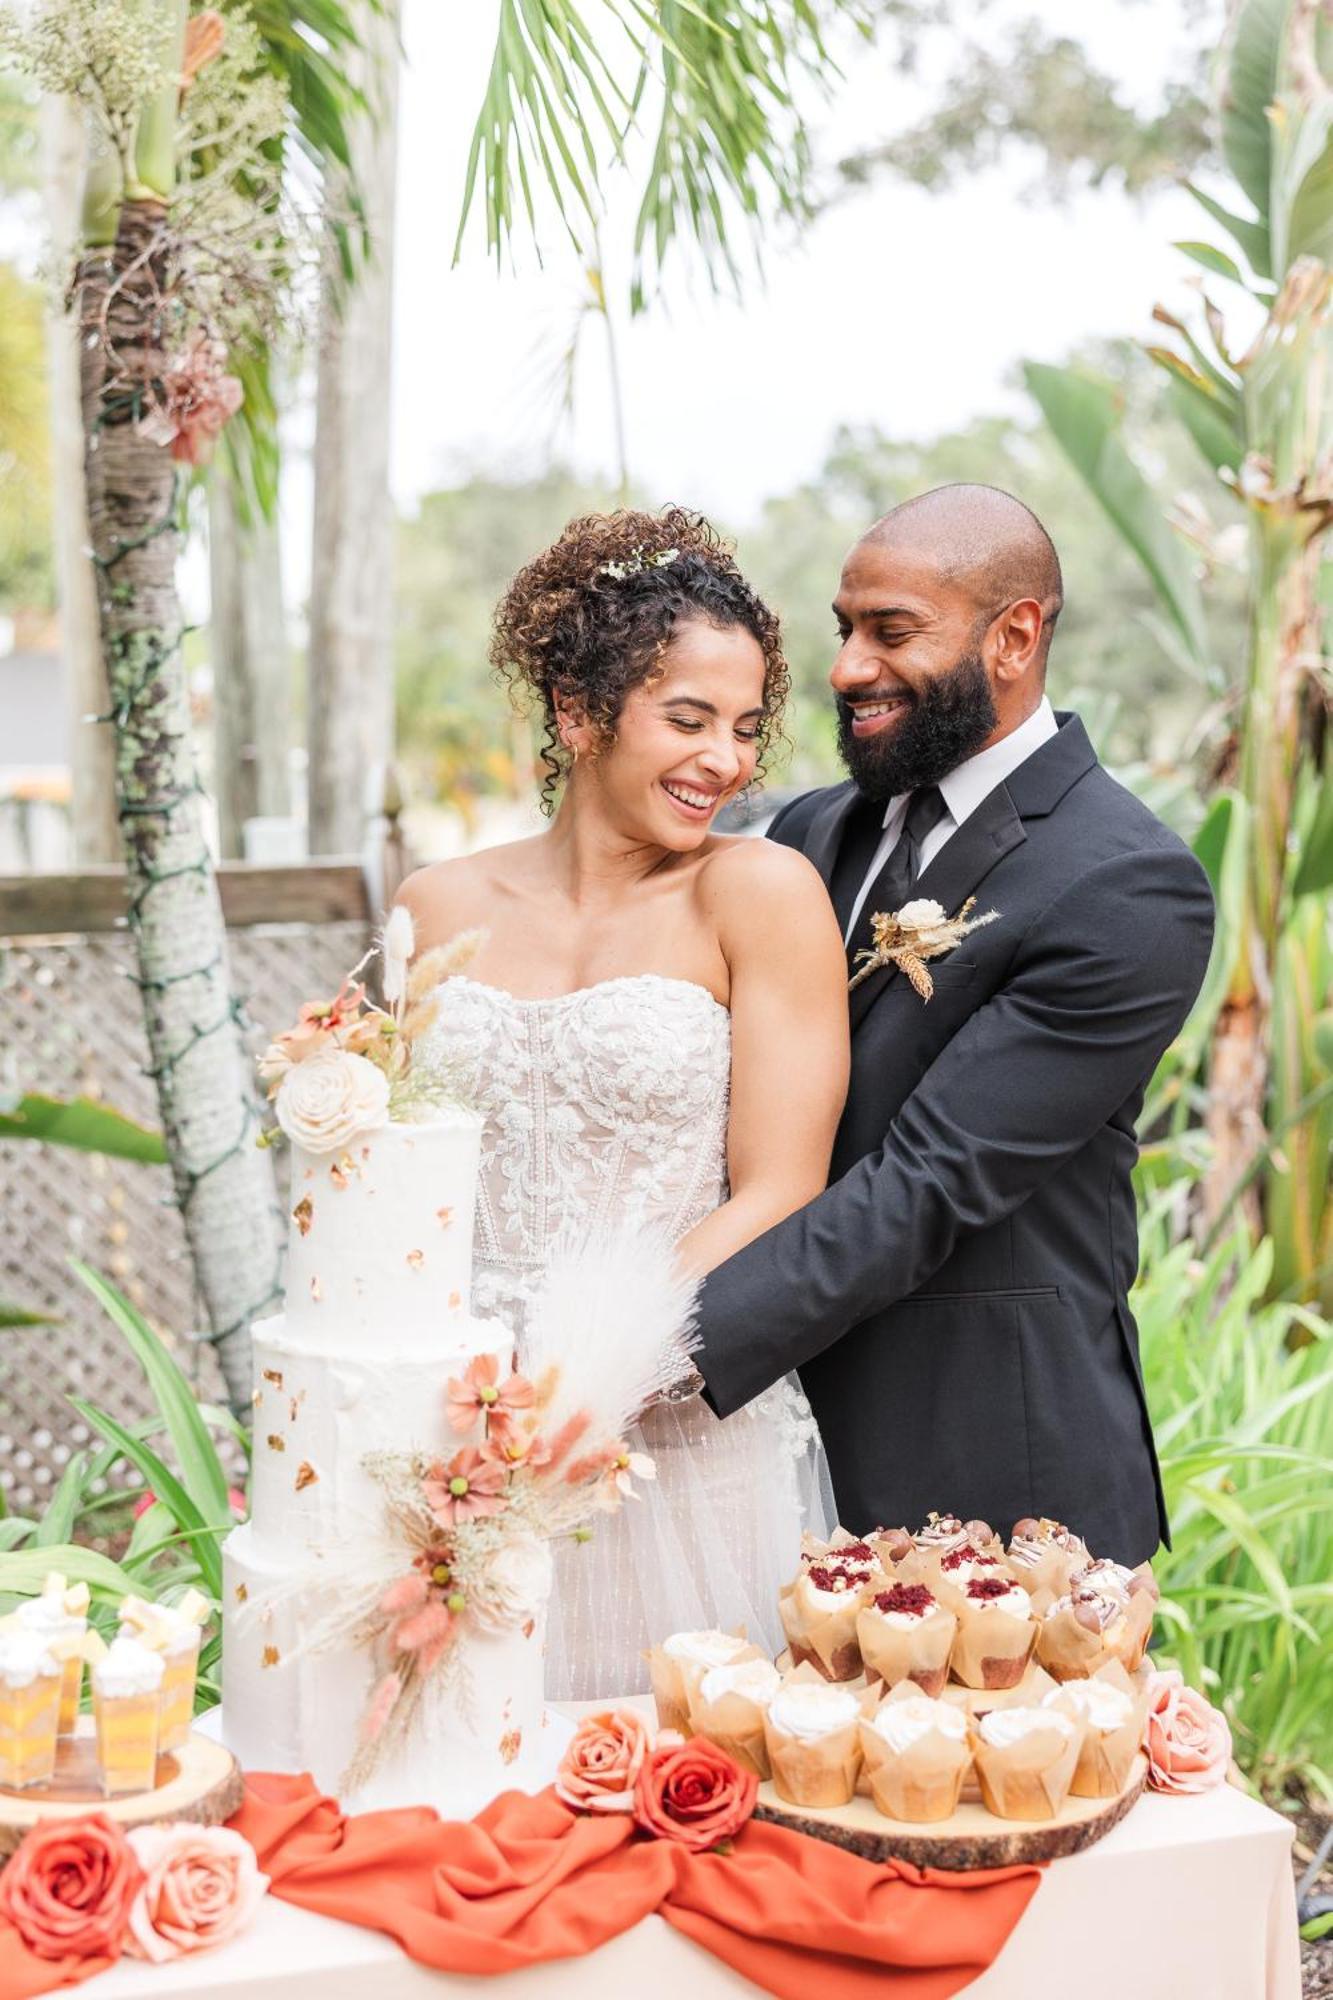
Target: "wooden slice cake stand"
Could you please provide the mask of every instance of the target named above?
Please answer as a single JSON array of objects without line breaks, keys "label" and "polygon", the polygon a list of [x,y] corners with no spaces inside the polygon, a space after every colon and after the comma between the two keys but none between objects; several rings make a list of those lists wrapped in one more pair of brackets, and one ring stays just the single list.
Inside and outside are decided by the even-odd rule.
[{"label": "wooden slice cake stand", "polygon": [[103,1795],[97,1761],[93,1719],[86,1715],[79,1718],[74,1736],[60,1739],[54,1776],[49,1785],[15,1792],[0,1786],[0,1867],[38,1821],[75,1817],[98,1810],[124,1826],[187,1820],[209,1825],[224,1823],[242,1805],[243,1780],[235,1758],[221,1745],[195,1730],[179,1748],[158,1757],[154,1789],[107,1798]]}]

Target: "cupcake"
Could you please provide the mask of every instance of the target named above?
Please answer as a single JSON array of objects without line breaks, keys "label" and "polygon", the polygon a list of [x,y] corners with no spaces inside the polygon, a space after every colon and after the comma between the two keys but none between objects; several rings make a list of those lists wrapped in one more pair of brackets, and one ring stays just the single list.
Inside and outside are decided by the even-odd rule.
[{"label": "cupcake", "polygon": [[86,1630],[90,1593],[86,1582],[69,1587],[63,1574],[48,1572],[40,1595],[20,1602],[13,1615],[18,1626],[47,1639],[62,1668],[59,1731],[60,1736],[73,1735],[77,1720],[83,1673],[82,1641]]},{"label": "cupcake", "polygon": [[1062,1523],[1048,1518],[1025,1517],[1015,1524],[1007,1553],[1010,1575],[1032,1593],[1045,1590],[1056,1596],[1068,1590],[1071,1577],[1091,1559],[1083,1541]]},{"label": "cupcake", "polygon": [[1000,1579],[1007,1583],[1012,1581],[1001,1556],[983,1552],[968,1540],[935,1559],[935,1591],[941,1602],[955,1610],[960,1609],[969,1583],[982,1579]]},{"label": "cupcake", "polygon": [[50,1651],[42,1632],[12,1626],[0,1634],[0,1784],[13,1791],[51,1782],[54,1771],[62,1690],[62,1664]]},{"label": "cupcake", "polygon": [[120,1609],[120,1634],[134,1637],[163,1656],[164,1670],[160,1707],[158,1748],[160,1752],[178,1748],[190,1734],[203,1621],[208,1611],[208,1602],[198,1591],[189,1590],[177,1605],[150,1603],[133,1595],[123,1600]]},{"label": "cupcake", "polygon": [[912,1822],[940,1821],[955,1812],[971,1759],[966,1715],[952,1703],[928,1697],[903,1683],[869,1716],[859,1722],[865,1779],[877,1809],[889,1818]]},{"label": "cupcake", "polygon": [[1114,1665],[1095,1677],[1070,1681],[1047,1693],[1041,1705],[1066,1715],[1082,1726],[1084,1733],[1070,1789],[1075,1796],[1095,1798],[1116,1797],[1123,1790],[1142,1739],[1147,1699],[1134,1690],[1123,1670]]},{"label": "cupcake", "polygon": [[99,1762],[103,1791],[107,1794],[150,1790],[155,1782],[158,1745],[159,1709],[165,1670],[163,1657],[130,1635],[119,1635],[92,1665],[91,1676]]},{"label": "cupcake", "polygon": [[974,1761],[984,1804],[990,1812],[1007,1819],[1047,1820],[1055,1817],[1065,1803],[1077,1763],[1083,1734],[1082,1725],[1071,1716],[1049,1707],[1015,1706],[990,1710],[975,1724]]},{"label": "cupcake", "polygon": [[873,1562],[835,1561],[831,1555],[807,1566],[779,1598],[779,1612],[794,1664],[811,1664],[829,1681],[852,1680],[861,1670],[862,1663],[856,1635],[857,1615],[873,1583],[885,1579]]},{"label": "cupcake", "polygon": [[709,1668],[694,1686],[689,1703],[689,1722],[692,1734],[704,1736],[731,1755],[741,1767],[766,1780],[771,1775],[764,1733],[764,1714],[782,1682],[777,1670],[767,1659],[753,1658]]},{"label": "cupcake", "polygon": [[780,1797],[792,1804],[809,1807],[831,1807],[847,1804],[853,1796],[861,1762],[858,1729],[863,1705],[849,1688],[813,1679],[789,1678],[772,1698],[765,1713],[765,1740],[774,1783]]},{"label": "cupcake", "polygon": [[904,1565],[909,1563],[916,1555],[916,1545],[913,1537],[905,1527],[877,1529],[867,1538],[874,1550],[878,1561],[892,1579],[900,1574]]},{"label": "cupcake", "polygon": [[674,1633],[647,1655],[659,1726],[688,1733],[690,1695],[704,1673],[715,1667],[765,1657],[759,1648],[739,1634],[707,1630]]},{"label": "cupcake", "polygon": [[1141,1663],[1151,1629],[1159,1592],[1148,1568],[1133,1572],[1113,1562],[1099,1562],[1084,1569],[1072,1581],[1068,1591],[1050,1603],[1041,1621],[1037,1649],[1040,1662],[1055,1679],[1064,1681],[1091,1676],[1114,1660],[1132,1674]]},{"label": "cupcake", "polygon": [[914,1683],[928,1696],[938,1696],[946,1683],[950,1655],[958,1623],[955,1612],[939,1602],[925,1585],[896,1582],[861,1605],[856,1620],[856,1640],[868,1677],[877,1676],[889,1689],[906,1680]]},{"label": "cupcake", "polygon": [[991,1690],[1008,1689],[1020,1683],[1037,1638],[1037,1625],[1028,1593],[1006,1578],[985,1576],[968,1582],[963,1588],[958,1610],[958,1628],[951,1656],[951,1673],[967,1687]]}]

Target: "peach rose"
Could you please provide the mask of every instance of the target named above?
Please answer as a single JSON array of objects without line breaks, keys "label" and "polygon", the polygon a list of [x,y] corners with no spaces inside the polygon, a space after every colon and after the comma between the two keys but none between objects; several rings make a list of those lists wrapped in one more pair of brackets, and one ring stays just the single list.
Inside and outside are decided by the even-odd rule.
[{"label": "peach rose", "polygon": [[288,1138],[313,1153],[325,1153],[346,1145],[356,1134],[382,1126],[388,1117],[389,1081],[383,1070],[366,1058],[335,1047],[313,1055],[292,1067],[284,1076],[273,1104],[279,1125]]},{"label": "peach rose", "polygon": [[555,1784],[557,1795],[576,1811],[627,1812],[634,1810],[634,1787],[653,1740],[646,1720],[630,1709],[610,1709],[586,1716],[579,1724],[559,1766]]},{"label": "peach rose", "polygon": [[9,1917],[29,1950],[43,1958],[119,1956],[130,1906],[143,1878],[139,1861],[121,1829],[103,1813],[93,1813],[73,1819],[41,1822],[26,1836],[0,1878],[0,1914]]},{"label": "peach rose", "polygon": [[157,1963],[224,1944],[250,1923],[267,1888],[269,1879],[260,1873],[250,1842],[227,1827],[180,1822],[132,1829],[127,1838],[143,1870],[143,1879],[129,1911],[126,1947],[133,1956]]},{"label": "peach rose", "polygon": [[752,1815],[757,1797],[758,1779],[753,1771],[743,1771],[731,1757],[706,1738],[699,1736],[679,1745],[661,1742],[640,1771],[635,1789],[633,1811],[637,1824],[652,1835],[673,1840],[694,1851],[709,1849],[734,1835]]},{"label": "peach rose", "polygon": [[1178,1794],[1196,1793],[1224,1782],[1232,1753],[1231,1733],[1225,1716],[1199,1692],[1185,1684],[1179,1670],[1169,1670],[1152,1673],[1143,1745],[1149,1759],[1149,1782],[1153,1789]]}]

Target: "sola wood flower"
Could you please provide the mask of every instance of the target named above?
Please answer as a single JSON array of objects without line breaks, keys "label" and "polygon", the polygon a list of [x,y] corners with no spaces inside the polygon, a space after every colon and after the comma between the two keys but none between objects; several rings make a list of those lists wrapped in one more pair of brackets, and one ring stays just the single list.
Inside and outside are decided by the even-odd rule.
[{"label": "sola wood flower", "polygon": [[198,466],[207,462],[227,421],[242,406],[243,390],[239,379],[225,371],[226,351],[223,344],[201,333],[184,352],[166,366],[160,383],[158,404],[139,421],[139,433],[154,442],[169,446],[174,460]]},{"label": "sola wood flower", "polygon": [[504,1494],[507,1477],[506,1466],[488,1458],[475,1448],[467,1447],[456,1454],[446,1467],[437,1463],[431,1467],[423,1481],[422,1489],[433,1518],[444,1528],[501,1513],[506,1505]]},{"label": "sola wood flower", "polygon": [[470,1363],[462,1378],[451,1378],[448,1383],[448,1415],[452,1428],[459,1433],[469,1432],[479,1415],[486,1417],[489,1437],[495,1438],[497,1429],[503,1434],[517,1412],[532,1408],[535,1401],[535,1386],[523,1376],[511,1374],[502,1384],[499,1380],[499,1365],[497,1356],[483,1353]]},{"label": "sola wood flower", "polygon": [[979,918],[969,918],[977,899],[969,898],[954,917],[948,917],[940,904],[930,899],[918,899],[905,904],[897,911],[872,915],[872,947],[855,954],[860,968],[849,981],[850,992],[872,974],[891,965],[904,972],[918,995],[927,1002],[933,996],[934,984],[925,962],[952,950],[973,931],[995,921],[1000,913],[992,911]]},{"label": "sola wood flower", "polygon": [[639,1499],[632,1482],[636,1479],[646,1482],[656,1479],[656,1467],[654,1461],[645,1454],[622,1446],[611,1460],[596,1499],[599,1509],[604,1511],[615,1510],[621,1498]]}]

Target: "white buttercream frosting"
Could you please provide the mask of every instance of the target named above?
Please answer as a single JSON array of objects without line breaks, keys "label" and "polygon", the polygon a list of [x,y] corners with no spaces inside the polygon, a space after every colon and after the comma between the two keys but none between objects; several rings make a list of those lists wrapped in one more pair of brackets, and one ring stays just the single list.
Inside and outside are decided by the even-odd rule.
[{"label": "white buttercream frosting", "polygon": [[15,1628],[0,1634],[0,1684],[12,1689],[29,1686],[35,1679],[55,1677],[61,1673],[61,1666],[47,1650],[45,1637],[40,1631]]},{"label": "white buttercream frosting", "polygon": [[1078,1573],[1072,1580],[1074,1588],[1090,1587],[1106,1595],[1110,1595],[1127,1601],[1134,1575],[1132,1570],[1110,1559],[1100,1559]]},{"label": "white buttercream frosting", "polygon": [[845,1727],[856,1720],[859,1710],[858,1698],[845,1688],[834,1683],[792,1683],[781,1688],[773,1697],[769,1707],[769,1715],[774,1728],[787,1735],[806,1741],[813,1741]]},{"label": "white buttercream frosting", "polygon": [[994,1610],[1016,1619],[1029,1620],[1032,1616],[1032,1598],[1019,1584],[1014,1584],[1001,1596],[978,1599],[968,1598],[967,1603],[972,1611],[983,1611]]},{"label": "white buttercream frosting", "polygon": [[663,1641],[662,1651],[667,1657],[677,1661],[706,1668],[719,1666],[735,1660],[736,1656],[745,1649],[747,1642],[735,1635],[714,1630],[675,1633]]},{"label": "white buttercream frosting", "polygon": [[853,1572],[838,1580],[840,1587],[830,1590],[823,1589],[816,1585],[808,1574],[800,1577],[795,1589],[795,1596],[801,1604],[811,1610],[823,1613],[844,1609],[857,1598],[869,1576],[868,1572]]},{"label": "white buttercream frosting", "polygon": [[768,1706],[781,1684],[781,1678],[775,1666],[765,1659],[753,1659],[711,1668],[703,1677],[700,1686],[700,1695],[705,1702],[715,1702],[730,1694],[740,1695],[762,1706]]},{"label": "white buttercream frosting", "polygon": [[963,1741],[966,1735],[966,1719],[962,1710],[953,1704],[923,1696],[885,1702],[868,1724],[896,1754],[902,1754],[933,1729],[952,1741]]},{"label": "white buttercream frosting", "polygon": [[165,1663],[162,1656],[128,1634],[118,1634],[103,1657],[92,1666],[93,1691],[111,1699],[152,1694],[160,1688],[165,1672]]},{"label": "white buttercream frosting", "polygon": [[1003,1749],[1011,1747],[1036,1731],[1053,1729],[1066,1738],[1072,1737],[1077,1729],[1074,1720],[1056,1708],[1018,1706],[991,1710],[981,1717],[978,1728],[982,1740],[991,1747]]},{"label": "white buttercream frosting", "polygon": [[1122,1727],[1130,1720],[1134,1706],[1133,1698],[1124,1690],[1094,1678],[1067,1682],[1044,1697],[1043,1705],[1054,1709],[1073,1708],[1088,1725],[1103,1733],[1109,1733]]}]

